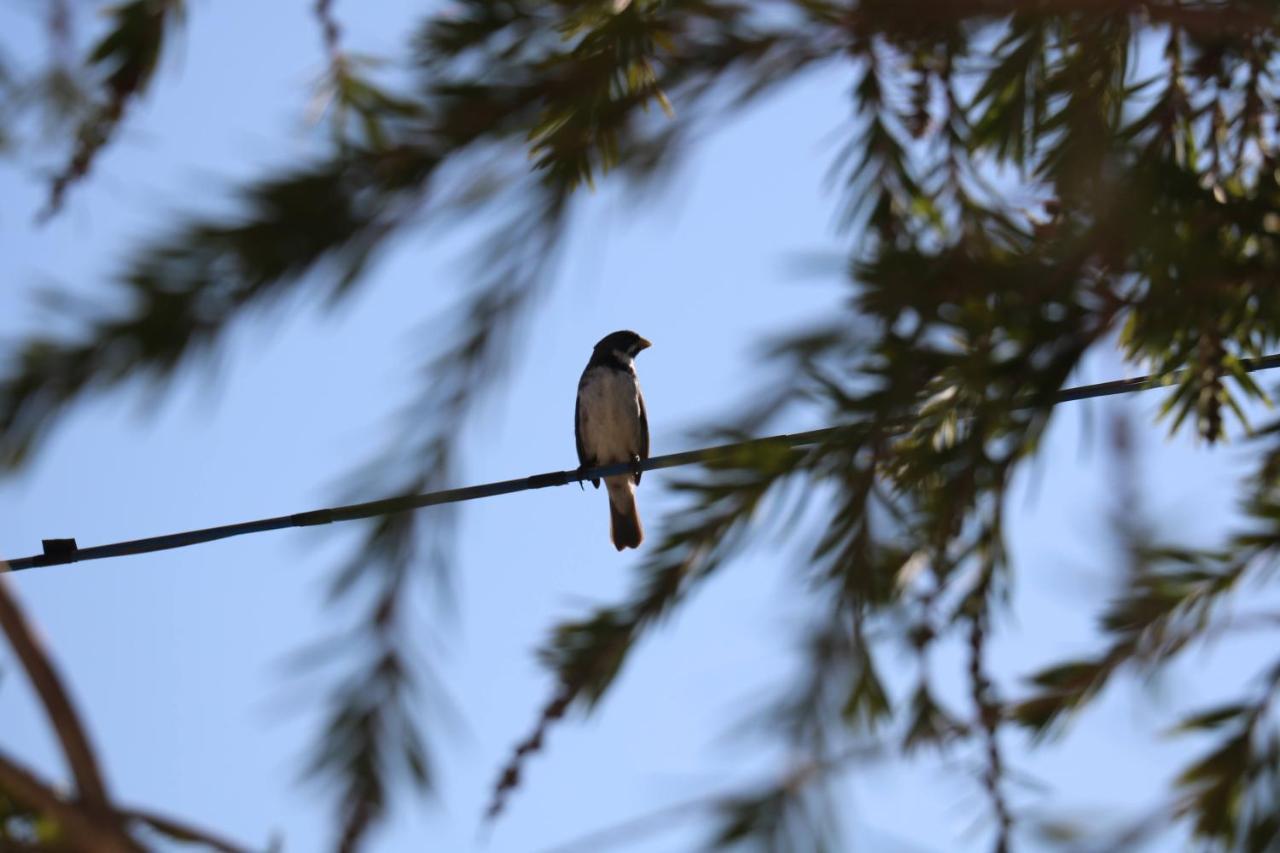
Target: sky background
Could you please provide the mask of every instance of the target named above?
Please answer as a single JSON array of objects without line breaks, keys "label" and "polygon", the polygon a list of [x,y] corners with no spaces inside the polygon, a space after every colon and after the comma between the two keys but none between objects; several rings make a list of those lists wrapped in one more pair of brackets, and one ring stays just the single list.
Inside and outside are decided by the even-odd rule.
[{"label": "sky background", "polygon": [[[760,696],[787,676],[803,607],[795,548],[760,547],[731,565],[640,646],[595,717],[557,725],[496,827],[482,832],[480,819],[499,766],[532,725],[552,686],[532,655],[554,622],[623,595],[638,555],[611,549],[604,492],[563,487],[472,502],[462,510],[453,611],[420,607],[420,646],[446,687],[455,723],[430,727],[441,785],[434,798],[402,797],[371,850],[538,851],[659,808],[762,780],[777,754],[728,733]],[[848,116],[849,72],[830,70],[806,77],[714,133],[656,201],[638,204],[604,188],[583,207],[552,289],[521,340],[515,364],[467,436],[466,484],[574,467],[572,415],[577,378],[597,338],[630,327],[655,342],[638,360],[657,455],[693,447],[688,430],[724,418],[759,384],[758,340],[821,317],[848,294],[837,275],[799,274],[799,257],[840,250],[827,171]],[[77,406],[24,471],[0,482],[0,556],[32,555],[43,538],[74,536],[84,546],[332,505],[342,476],[383,445],[397,407],[413,395],[415,368],[441,328],[427,323],[467,286],[466,241],[431,233],[409,236],[375,268],[357,296],[330,310],[306,299],[284,303],[233,328],[216,364],[185,368],[163,395],[135,385]],[[355,531],[328,528],[257,535],[178,551],[27,572],[10,579],[71,685],[119,799],[206,824],[255,847],[279,836],[288,851],[321,850],[331,828],[322,791],[297,783],[322,696],[289,676],[286,656],[350,623],[323,603],[324,584]],[[98,294],[127,249],[181,212],[224,209],[231,183],[307,157],[324,131],[306,121],[309,91],[324,65],[310,2],[197,1],[156,85],[51,224],[33,224],[47,188],[30,162],[0,161],[0,341],[48,326],[31,294],[51,281],[84,294]],[[1108,413],[1124,404],[1138,421],[1142,482],[1152,513],[1187,543],[1210,543],[1234,522],[1232,490],[1246,456],[1238,449],[1207,451],[1150,423],[1159,395],[1063,407],[1011,507],[1016,580],[1012,611],[1000,623],[993,668],[1007,690],[1019,675],[1092,645],[1091,617],[1119,571],[1106,522],[1118,494],[1104,439]],[[1154,686],[1110,690],[1060,745],[1030,755],[1016,736],[1005,740],[1022,782],[1011,793],[1024,815],[1045,807],[1106,822],[1149,810],[1195,745],[1169,747],[1153,735],[1181,709],[1209,704],[1249,678],[1274,645],[1249,636],[1196,653]],[[856,768],[846,778],[841,801],[853,846],[887,851],[986,849],[992,824],[973,773],[978,753],[961,748],[945,761]],[[0,744],[47,774],[66,779],[55,741],[8,648],[0,649]],[[335,4],[351,51],[396,56],[423,3]],[[18,50],[44,50],[37,1],[15,0],[0,9],[3,43]],[[639,493],[650,537],[673,502],[662,486],[672,472],[650,472]],[[689,850],[705,828],[693,819],[625,850]],[[933,666],[959,711],[962,659],[943,652]],[[1077,378],[1084,383],[1136,373],[1100,352]],[[889,681],[908,684],[915,664],[903,656]]]}]

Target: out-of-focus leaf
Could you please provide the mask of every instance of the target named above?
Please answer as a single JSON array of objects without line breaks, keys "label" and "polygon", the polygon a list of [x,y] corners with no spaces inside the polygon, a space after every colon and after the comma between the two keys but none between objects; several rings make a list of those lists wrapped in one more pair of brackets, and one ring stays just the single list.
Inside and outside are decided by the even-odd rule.
[{"label": "out-of-focus leaf", "polygon": [[52,180],[45,218],[60,211],[66,193],[72,184],[86,175],[99,151],[110,141],[123,117],[130,100],[144,93],[154,76],[169,31],[183,15],[184,0],[125,0],[109,10],[110,21],[107,32],[90,51],[86,63],[94,75],[99,78],[102,91],[96,106],[77,128],[74,150],[69,162]]}]

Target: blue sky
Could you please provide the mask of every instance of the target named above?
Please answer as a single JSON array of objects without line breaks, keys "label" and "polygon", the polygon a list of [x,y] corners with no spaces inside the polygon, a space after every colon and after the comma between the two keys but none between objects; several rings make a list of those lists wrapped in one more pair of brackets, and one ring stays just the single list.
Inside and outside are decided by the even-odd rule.
[{"label": "blue sky", "polygon": [[[458,723],[435,730],[442,790],[428,802],[405,797],[373,849],[533,851],[668,805],[760,778],[777,756],[723,736],[757,697],[788,672],[795,627],[803,615],[794,549],[762,547],[732,565],[641,647],[597,715],[557,726],[498,826],[482,834],[479,820],[498,766],[531,725],[551,686],[531,654],[554,621],[623,594],[636,556],[611,549],[604,493],[565,487],[471,503],[460,517],[457,609],[448,615],[420,606],[422,654],[440,669]],[[753,349],[760,336],[819,318],[847,293],[839,279],[796,275],[797,255],[839,249],[826,173],[847,109],[848,75],[826,71],[789,88],[712,136],[656,203],[635,204],[604,188],[584,206],[552,291],[527,329],[516,364],[467,437],[466,483],[502,479],[575,465],[571,420],[576,380],[595,340],[616,328],[633,327],[655,343],[638,361],[657,454],[690,448],[687,431],[731,410],[760,381]],[[408,397],[433,318],[466,286],[466,245],[455,236],[409,235],[353,299],[330,311],[302,299],[263,313],[231,331],[216,371],[192,366],[161,396],[137,386],[87,401],[52,434],[34,464],[0,484],[0,556],[36,553],[41,537],[75,536],[82,546],[330,505],[342,474],[383,445],[394,409]],[[24,573],[11,579],[69,679],[120,798],[190,818],[257,846],[278,833],[290,851],[319,850],[329,828],[324,797],[296,781],[317,701],[285,675],[284,657],[348,623],[323,606],[323,586],[352,532],[322,529],[260,535],[173,552]],[[29,296],[47,281],[95,294],[128,247],[179,211],[220,209],[231,182],[307,156],[324,130],[305,123],[309,88],[324,60],[308,2],[266,4],[193,2],[182,46],[58,219],[36,227],[45,187],[32,168],[0,164],[0,336],[10,338],[45,322]],[[1111,402],[1065,407],[1012,509],[1017,577],[1013,611],[1001,622],[994,669],[1004,680],[1089,645],[1092,613],[1117,573],[1104,515],[1115,495],[1101,436]],[[1267,647],[1256,637],[1199,652],[1150,690],[1113,689],[1062,745],[1031,756],[1011,737],[1015,768],[1042,784],[1017,788],[1015,803],[1117,818],[1152,805],[1187,749],[1161,747],[1150,734],[1178,708],[1206,704],[1249,675]],[[960,750],[949,761],[859,769],[847,778],[844,802],[853,840],[883,851],[985,849],[987,806],[970,774],[977,755]],[[1141,426],[1143,480],[1155,513],[1190,542],[1209,542],[1231,523],[1232,480],[1242,472],[1240,450],[1206,451],[1149,423],[1157,396],[1128,402]],[[0,743],[50,775],[63,772],[55,744],[6,648],[0,651]],[[394,55],[419,4],[395,2],[359,9],[336,4],[352,50]],[[0,29],[39,46],[37,3],[0,10]],[[656,472],[640,488],[640,507],[651,531],[671,503]],[[627,850],[686,850],[699,835],[694,821]],[[1100,353],[1079,380],[1096,381],[1125,373],[1116,359]],[[940,654],[933,665],[944,683],[960,684],[961,660]]]}]

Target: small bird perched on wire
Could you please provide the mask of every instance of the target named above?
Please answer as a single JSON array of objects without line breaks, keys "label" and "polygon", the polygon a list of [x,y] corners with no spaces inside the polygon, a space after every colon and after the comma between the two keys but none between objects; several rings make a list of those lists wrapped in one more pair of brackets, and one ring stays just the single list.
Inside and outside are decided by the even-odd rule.
[{"label": "small bird perched on wire", "polygon": [[[650,342],[634,332],[623,330],[607,335],[596,344],[578,385],[575,418],[575,436],[579,460],[583,468],[627,462],[638,465],[634,473],[605,477],[610,505],[612,543],[619,550],[638,547],[644,537],[635,499],[635,487],[642,480],[638,463],[649,457],[649,436],[646,410],[635,370],[634,359],[639,352],[651,346]],[[599,488],[599,479],[592,479],[593,486]]]}]

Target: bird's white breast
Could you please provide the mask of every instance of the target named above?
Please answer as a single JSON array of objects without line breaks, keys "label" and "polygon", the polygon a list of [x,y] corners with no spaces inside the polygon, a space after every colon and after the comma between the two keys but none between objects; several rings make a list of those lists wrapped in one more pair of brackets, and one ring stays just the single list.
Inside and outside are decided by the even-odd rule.
[{"label": "bird's white breast", "polygon": [[586,453],[600,464],[628,461],[640,450],[640,394],[638,382],[634,374],[610,368],[593,368],[584,373],[580,385],[579,427]]}]

